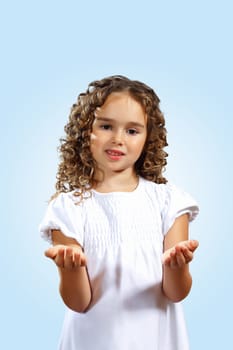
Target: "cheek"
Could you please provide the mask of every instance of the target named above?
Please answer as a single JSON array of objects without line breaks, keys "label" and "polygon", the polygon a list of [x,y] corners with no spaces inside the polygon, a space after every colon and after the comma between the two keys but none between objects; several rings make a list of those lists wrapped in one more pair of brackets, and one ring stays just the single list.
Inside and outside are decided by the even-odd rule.
[{"label": "cheek", "polygon": [[97,137],[96,133],[92,132],[90,135],[90,143],[92,144],[98,142],[98,135]]},{"label": "cheek", "polygon": [[101,144],[102,144],[100,136],[99,138],[95,133],[91,133],[90,138],[90,149],[92,154],[96,152],[100,148]]},{"label": "cheek", "polygon": [[91,133],[90,136],[90,149],[92,154],[93,152],[93,148],[94,148],[96,143],[96,139],[97,139],[95,134],[93,133]]},{"label": "cheek", "polygon": [[146,137],[144,137],[139,140],[134,140],[136,141],[132,143],[132,147],[136,150],[140,152],[140,150],[141,152],[144,146],[146,141]]}]

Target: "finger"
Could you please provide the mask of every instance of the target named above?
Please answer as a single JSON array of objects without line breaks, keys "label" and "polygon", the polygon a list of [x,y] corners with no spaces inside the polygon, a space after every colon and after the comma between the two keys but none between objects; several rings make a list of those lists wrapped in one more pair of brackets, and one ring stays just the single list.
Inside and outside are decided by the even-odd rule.
[{"label": "finger", "polygon": [[181,268],[182,267],[186,264],[186,260],[181,247],[176,247],[176,256],[177,266]]},{"label": "finger", "polygon": [[80,252],[75,252],[74,255],[74,265],[77,266],[81,267],[82,266],[86,266],[86,258],[82,251],[78,251]]},{"label": "finger", "polygon": [[164,253],[162,257],[162,264],[166,266],[168,266],[170,263],[170,256],[168,256],[168,255]]},{"label": "finger", "polygon": [[78,267],[82,265],[81,264],[80,252],[74,252],[73,259],[74,267]]},{"label": "finger", "polygon": [[177,262],[177,256],[176,249],[173,249],[170,254],[170,267],[174,269],[177,268],[178,263]]},{"label": "finger", "polygon": [[168,254],[166,250],[164,253],[163,251],[162,258],[162,264],[167,265],[168,260],[170,259]]},{"label": "finger", "polygon": [[85,255],[83,254],[81,254],[81,265],[79,266],[87,266],[87,260]]},{"label": "finger", "polygon": [[51,247],[44,252],[45,256],[49,258],[54,259],[56,255],[56,253],[53,247]]},{"label": "finger", "polygon": [[167,258],[163,260],[163,265],[169,267],[170,267],[171,259],[172,258],[168,257]]},{"label": "finger", "polygon": [[66,248],[64,262],[64,268],[69,269],[69,270],[73,268],[74,267],[73,262],[73,252],[72,248]]},{"label": "finger", "polygon": [[54,245],[56,246],[52,246],[47,249],[44,254],[46,255],[44,256],[51,258],[51,259],[55,259],[56,255],[57,255],[59,250],[62,248],[64,249],[64,246],[62,245]]},{"label": "finger", "polygon": [[191,251],[186,247],[182,247],[181,249],[185,259],[186,263],[192,262],[190,261],[193,259],[193,255],[192,251]]},{"label": "finger", "polygon": [[188,241],[187,242],[186,247],[192,252],[193,252],[198,248],[199,244],[200,243],[196,240],[190,240]]},{"label": "finger", "polygon": [[86,266],[87,264],[87,260],[86,256],[82,250],[80,256],[81,261],[79,262],[81,262],[81,266]]},{"label": "finger", "polygon": [[57,253],[56,258],[55,256],[54,261],[58,267],[63,268],[64,266],[64,262],[65,250],[64,248],[60,248]]},{"label": "finger", "polygon": [[193,251],[192,249],[193,252],[198,248],[199,244],[200,243],[196,240],[192,240],[191,242],[193,243],[191,243],[193,247]]},{"label": "finger", "polygon": [[178,266],[177,260],[176,257],[172,257],[170,262],[170,266],[172,269],[176,269]]}]

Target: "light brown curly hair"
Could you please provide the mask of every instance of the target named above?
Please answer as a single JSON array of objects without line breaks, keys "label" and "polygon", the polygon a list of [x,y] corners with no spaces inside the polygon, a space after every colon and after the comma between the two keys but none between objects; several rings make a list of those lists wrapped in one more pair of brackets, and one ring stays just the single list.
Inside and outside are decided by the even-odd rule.
[{"label": "light brown curly hair", "polygon": [[96,165],[90,150],[90,134],[92,130],[92,126],[95,116],[95,109],[103,105],[110,94],[114,92],[126,92],[134,99],[141,104],[147,116],[147,138],[141,155],[135,164],[135,171],[137,175],[156,183],[166,183],[167,181],[162,173],[167,163],[166,158],[169,155],[164,151],[164,147],[168,145],[166,137],[165,121],[164,116],[159,107],[160,100],[152,88],[141,82],[129,79],[120,75],[115,75],[91,82],[88,86],[86,92],[79,95],[76,103],[72,106],[68,122],[64,129],[66,134],[65,138],[61,139],[61,144],[59,148],[60,154],[60,163],[58,169],[56,187],[57,193],[76,190],[78,195],[82,195],[94,186],[94,172]]}]

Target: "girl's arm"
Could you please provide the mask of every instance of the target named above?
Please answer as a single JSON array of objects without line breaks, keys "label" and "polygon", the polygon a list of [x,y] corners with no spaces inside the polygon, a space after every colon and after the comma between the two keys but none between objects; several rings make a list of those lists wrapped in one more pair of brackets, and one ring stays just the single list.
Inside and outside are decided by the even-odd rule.
[{"label": "girl's arm", "polygon": [[176,219],[171,229],[170,229],[165,237],[164,243],[163,266],[163,283],[162,285],[164,294],[173,302],[178,302],[184,299],[188,294],[191,288],[192,283],[192,279],[191,275],[189,271],[189,263],[193,258],[193,253],[198,246],[198,242],[194,240],[188,240],[188,214],[184,214]]},{"label": "girl's arm", "polygon": [[58,267],[60,278],[60,294],[65,304],[71,309],[77,312],[85,312],[89,305],[91,300],[91,289],[86,266],[86,258],[81,247],[75,239],[67,237],[59,230],[52,230],[52,236],[53,246],[46,250],[45,255],[53,260]]}]

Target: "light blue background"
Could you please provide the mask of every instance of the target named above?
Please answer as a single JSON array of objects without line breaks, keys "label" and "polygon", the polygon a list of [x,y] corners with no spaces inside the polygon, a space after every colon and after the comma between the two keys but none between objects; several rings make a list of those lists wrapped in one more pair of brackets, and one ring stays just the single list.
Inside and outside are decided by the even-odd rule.
[{"label": "light blue background", "polygon": [[114,74],[122,74],[145,82],[153,87],[161,98],[161,107],[166,116],[169,142],[167,175],[169,179],[193,194],[200,204],[201,214],[191,226],[191,236],[200,240],[200,247],[192,264],[192,270],[194,282],[192,291],[184,303],[192,350],[210,349],[215,350],[232,348],[232,242],[232,180],[233,170],[232,114],[233,110],[232,81],[233,76],[232,63],[232,12],[231,1],[148,1],[52,1],[6,1],[0,12],[1,57],[1,198],[2,229],[1,240],[1,306],[1,349],[55,350],[63,319],[64,307],[58,295],[58,278],[55,266],[42,255],[48,245],[39,238],[38,225],[46,209],[47,201],[54,190],[55,177],[58,159],[56,149],[69,113],[70,107],[79,93],[85,90],[90,81]]}]

